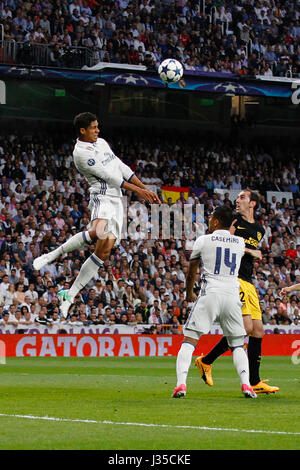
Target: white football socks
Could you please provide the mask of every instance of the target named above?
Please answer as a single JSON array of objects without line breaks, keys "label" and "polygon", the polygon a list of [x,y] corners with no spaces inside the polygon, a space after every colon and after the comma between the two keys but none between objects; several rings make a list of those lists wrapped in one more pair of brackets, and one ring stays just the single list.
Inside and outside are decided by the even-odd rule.
[{"label": "white football socks", "polygon": [[243,347],[237,347],[232,350],[233,362],[238,374],[240,378],[241,385],[245,384],[249,386],[250,386],[249,377],[249,364],[247,355]]},{"label": "white football socks", "polygon": [[51,259],[50,263],[60,256],[65,253],[71,252],[77,249],[83,248],[85,244],[91,243],[92,241],[88,231],[83,231],[76,234],[71,237],[62,245],[56,249],[49,253],[49,255]]},{"label": "white football socks", "polygon": [[97,273],[99,268],[103,266],[103,261],[99,258],[93,253],[83,264],[76,278],[68,292],[68,294],[72,302],[77,294],[83,289],[86,285]]},{"label": "white football socks", "polygon": [[195,348],[195,346],[190,343],[186,342],[183,342],[177,356],[176,365],[177,383],[177,387],[182,384],[186,385],[187,377],[191,362],[193,353]]}]

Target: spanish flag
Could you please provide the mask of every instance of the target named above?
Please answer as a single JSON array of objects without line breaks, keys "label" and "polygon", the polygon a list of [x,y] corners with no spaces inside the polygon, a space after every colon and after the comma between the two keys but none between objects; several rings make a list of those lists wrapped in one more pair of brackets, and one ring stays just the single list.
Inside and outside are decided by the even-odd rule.
[{"label": "spanish flag", "polygon": [[161,190],[163,198],[163,202],[167,203],[168,199],[170,198],[172,199],[172,203],[176,203],[179,198],[181,193],[184,193],[184,198],[187,199],[189,195],[189,188],[187,187],[166,186],[165,186],[164,187],[163,185]]}]

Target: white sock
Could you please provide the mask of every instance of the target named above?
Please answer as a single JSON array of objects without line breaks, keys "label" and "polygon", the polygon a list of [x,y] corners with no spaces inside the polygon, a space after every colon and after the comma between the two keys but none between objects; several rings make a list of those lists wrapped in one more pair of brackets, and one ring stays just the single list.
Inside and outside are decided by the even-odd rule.
[{"label": "white sock", "polygon": [[51,258],[51,262],[52,261],[61,255],[81,248],[86,244],[91,242],[92,240],[90,236],[88,231],[82,231],[69,238],[65,243],[50,253]]},{"label": "white sock", "polygon": [[86,285],[97,273],[99,268],[103,265],[103,261],[99,258],[93,253],[83,264],[76,278],[68,292],[69,297],[73,301],[75,297]]},{"label": "white sock", "polygon": [[177,356],[176,366],[177,382],[177,387],[182,384],[186,384],[187,377],[191,362],[193,353],[194,352],[195,346],[190,343],[186,342],[183,342]]},{"label": "white sock", "polygon": [[233,349],[232,353],[234,365],[240,378],[241,385],[245,384],[250,386],[249,377],[249,364],[247,355],[243,347],[237,347]]}]

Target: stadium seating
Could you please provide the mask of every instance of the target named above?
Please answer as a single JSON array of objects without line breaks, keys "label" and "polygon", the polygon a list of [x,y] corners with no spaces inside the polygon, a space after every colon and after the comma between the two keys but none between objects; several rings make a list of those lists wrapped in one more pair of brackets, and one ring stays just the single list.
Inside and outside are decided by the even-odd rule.
[{"label": "stadium seating", "polygon": [[188,70],[256,75],[290,77],[299,77],[299,48],[300,26],[299,22],[300,8],[298,2],[259,0],[255,2],[227,0],[220,2],[209,0],[193,1],[181,0],[179,2],[151,0],[144,0],[134,5],[126,0],[114,1],[101,1],[73,0],[52,2],[48,1],[34,2],[8,0],[0,3],[0,61],[6,63],[74,68],[93,65],[99,62],[135,64],[140,64],[155,70],[162,59],[170,56],[178,58]]}]

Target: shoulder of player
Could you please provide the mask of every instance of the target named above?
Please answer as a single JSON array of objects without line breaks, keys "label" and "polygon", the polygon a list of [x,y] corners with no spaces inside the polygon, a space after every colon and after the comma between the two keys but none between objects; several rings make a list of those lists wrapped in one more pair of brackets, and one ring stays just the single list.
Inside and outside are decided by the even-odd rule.
[{"label": "shoulder of player", "polygon": [[101,138],[97,138],[97,140],[95,143],[80,141],[82,140],[77,139],[74,147],[74,151],[77,150],[87,150],[96,151],[94,150],[98,147],[101,147],[110,148],[109,144],[108,143],[105,139]]},{"label": "shoulder of player", "polygon": [[110,150],[111,152],[111,148],[109,144],[106,140],[102,138],[98,138],[96,142],[96,148],[102,149],[100,150]]},{"label": "shoulder of player", "polygon": [[263,234],[265,233],[265,230],[261,224],[258,220],[254,220],[256,221],[253,224],[253,226],[257,232],[261,232],[259,233]]},{"label": "shoulder of player", "polygon": [[198,237],[195,241],[193,245],[192,249],[195,250],[202,246],[204,242],[204,240],[210,235],[202,235]]},{"label": "shoulder of player", "polygon": [[96,145],[109,145],[108,143],[104,138],[98,137],[96,143]]},{"label": "shoulder of player", "polygon": [[239,214],[235,213],[234,215],[233,213],[233,217],[232,226],[230,227],[238,228],[239,224],[241,226],[243,221],[242,217]]},{"label": "shoulder of player", "polygon": [[240,226],[244,228],[253,229],[263,232],[264,230],[262,226],[259,221],[255,219],[254,222],[249,222],[243,218],[240,214],[235,214],[234,217],[234,223],[233,225],[237,228]]},{"label": "shoulder of player", "polygon": [[263,229],[264,231],[264,229],[261,223],[257,220],[255,221],[258,229],[262,231]]},{"label": "shoulder of player", "polygon": [[204,234],[199,236],[196,240],[196,242],[200,243],[200,244],[204,242],[210,238],[212,234],[208,233],[209,234]]},{"label": "shoulder of player", "polygon": [[73,156],[80,156],[86,154],[95,154],[95,148],[93,144],[89,142],[85,142],[77,140],[73,151]]}]

